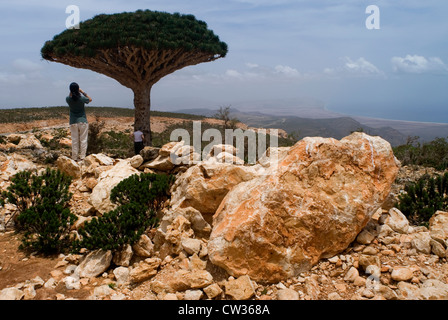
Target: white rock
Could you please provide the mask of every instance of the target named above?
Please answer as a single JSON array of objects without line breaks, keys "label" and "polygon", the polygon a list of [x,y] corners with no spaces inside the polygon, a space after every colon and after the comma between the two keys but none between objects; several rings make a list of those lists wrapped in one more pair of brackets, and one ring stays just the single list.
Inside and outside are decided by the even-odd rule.
[{"label": "white rock", "polygon": [[132,167],[136,168],[140,167],[143,163],[143,157],[140,155],[135,155],[135,156],[129,159],[129,162]]},{"label": "white rock", "polygon": [[412,238],[411,242],[413,247],[419,252],[426,254],[430,254],[431,252],[431,240],[430,233],[428,232],[419,232],[412,234]]},{"label": "white rock", "polygon": [[64,173],[76,179],[81,178],[81,168],[77,162],[70,158],[65,156],[59,156],[56,162],[58,169]]},{"label": "white rock", "polygon": [[282,289],[277,292],[277,300],[297,300],[299,299],[299,295],[298,292],[292,289],[286,288],[287,289]]},{"label": "white rock", "polygon": [[88,278],[92,277],[96,277],[106,271],[110,265],[112,259],[112,255],[111,251],[106,251],[99,249],[89,253],[77,268],[75,271],[79,274],[80,277],[84,277]]},{"label": "white rock", "polygon": [[425,281],[422,285],[420,289],[420,299],[425,300],[447,300],[448,298],[448,285],[438,280],[434,279],[430,279]]},{"label": "white rock", "polygon": [[404,267],[394,267],[391,274],[391,278],[396,281],[408,281],[412,279],[413,277],[413,272],[410,268]]},{"label": "white rock", "polygon": [[344,275],[344,280],[347,281],[354,282],[359,276],[359,271],[355,267],[351,267],[347,272],[345,276]]},{"label": "white rock", "polygon": [[152,256],[154,252],[154,245],[149,237],[145,234],[143,234],[140,238],[138,242],[133,245],[132,248],[134,252],[136,255],[141,257],[148,258]]},{"label": "white rock", "polygon": [[343,300],[343,299],[337,292],[333,292],[329,294],[328,295],[328,299],[331,300]]},{"label": "white rock", "polygon": [[114,253],[113,260],[114,264],[121,266],[127,267],[130,265],[130,261],[133,255],[133,253],[132,246],[128,244],[129,245],[125,245],[123,249]]},{"label": "white rock", "polygon": [[25,287],[23,291],[24,292],[24,296],[23,299],[26,300],[31,300],[35,298],[36,297],[36,293],[35,289],[33,285],[28,285],[30,286]]},{"label": "white rock", "polygon": [[45,282],[44,287],[45,288],[49,289],[53,289],[57,287],[57,282],[52,276],[50,279]]},{"label": "white rock", "polygon": [[187,290],[186,292],[185,290],[184,300],[200,300],[203,295],[203,292],[200,290]]},{"label": "white rock", "polygon": [[93,189],[89,201],[92,206],[98,211],[102,214],[107,212],[116,208],[116,206],[110,200],[110,195],[111,191],[118,183],[134,174],[139,174],[140,172],[129,164],[129,162],[122,160],[110,169],[101,173],[98,179],[97,185]]},{"label": "white rock", "polygon": [[406,217],[401,211],[396,208],[392,208],[391,210],[390,208],[388,215],[385,220],[385,224],[389,225],[394,231],[399,233],[406,234],[408,231],[409,226],[409,222]]},{"label": "white rock", "polygon": [[21,300],[24,296],[24,292],[16,288],[6,288],[0,291],[0,300]]},{"label": "white rock", "polygon": [[187,238],[183,238],[181,241],[182,248],[190,255],[197,254],[200,252],[201,246],[201,241],[198,239]]},{"label": "white rock", "polygon": [[81,288],[81,284],[78,277],[70,276],[63,278],[63,282],[65,283],[67,290],[78,290]]},{"label": "white rock", "polygon": [[129,279],[130,272],[128,268],[124,267],[117,267],[119,268],[115,268],[113,272],[115,277],[117,281],[117,285],[120,286],[124,285],[128,283],[130,278]]},{"label": "white rock", "polygon": [[83,161],[86,166],[94,165],[105,166],[113,166],[114,164],[114,159],[105,155],[105,154],[100,153],[98,154],[92,154],[87,156]]}]

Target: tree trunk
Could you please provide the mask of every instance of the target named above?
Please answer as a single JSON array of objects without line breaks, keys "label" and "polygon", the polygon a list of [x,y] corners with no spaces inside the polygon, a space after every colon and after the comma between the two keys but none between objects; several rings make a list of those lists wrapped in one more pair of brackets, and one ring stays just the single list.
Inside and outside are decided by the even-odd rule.
[{"label": "tree trunk", "polygon": [[151,86],[146,87],[141,87],[133,90],[134,94],[134,98],[135,116],[134,130],[140,129],[144,135],[144,146],[152,146],[152,141],[150,125],[150,98]]}]

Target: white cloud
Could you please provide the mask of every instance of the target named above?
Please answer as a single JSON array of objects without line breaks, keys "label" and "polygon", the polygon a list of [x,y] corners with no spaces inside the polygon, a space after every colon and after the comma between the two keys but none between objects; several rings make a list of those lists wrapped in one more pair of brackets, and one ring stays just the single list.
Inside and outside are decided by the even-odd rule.
[{"label": "white cloud", "polygon": [[436,57],[425,58],[424,56],[414,55],[407,55],[404,57],[393,57],[391,60],[393,69],[395,72],[410,73],[416,74],[433,73],[437,74],[440,73],[448,73],[448,67],[440,58]]},{"label": "white cloud", "polygon": [[19,58],[20,59],[17,59],[12,62],[12,66],[17,70],[23,72],[37,72],[43,69],[43,66],[39,64],[34,62],[27,59],[23,59]]},{"label": "white cloud", "polygon": [[324,74],[332,76],[384,76],[384,73],[372,63],[366,60],[365,58],[361,57],[356,60],[353,60],[348,57],[343,58],[344,63],[343,66],[338,67],[334,68],[324,68]]},{"label": "white cloud", "polygon": [[0,70],[0,83],[7,85],[12,85],[14,86],[27,84],[35,82],[41,82],[42,78],[41,71],[44,69],[41,65],[30,60],[21,58],[18,58],[11,62],[11,63],[7,68],[3,68],[3,70]]},{"label": "white cloud", "polygon": [[241,81],[250,81],[254,82],[263,81],[291,81],[291,79],[299,79],[303,78],[300,72],[296,69],[290,66],[277,64],[275,67],[267,66],[261,66],[255,63],[247,62],[244,67],[238,69],[234,68],[228,69],[219,73],[203,73],[200,68],[195,69],[183,70],[178,71],[172,75],[170,75],[170,79],[175,80],[184,81],[188,79],[193,79],[197,81],[204,82],[222,83],[230,81],[232,82],[236,80]]},{"label": "white cloud", "polygon": [[299,71],[289,66],[277,65],[275,68],[275,72],[289,77],[299,77],[300,75]]}]

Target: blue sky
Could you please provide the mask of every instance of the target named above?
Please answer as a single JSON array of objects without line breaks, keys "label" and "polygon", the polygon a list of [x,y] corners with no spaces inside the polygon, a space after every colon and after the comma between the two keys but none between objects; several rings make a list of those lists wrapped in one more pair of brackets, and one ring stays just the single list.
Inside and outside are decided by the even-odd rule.
[{"label": "blue sky", "polygon": [[[227,104],[239,109],[249,105],[256,109],[258,102],[273,101],[271,113],[275,113],[275,100],[296,99],[302,107],[324,107],[332,111],[353,115],[416,121],[448,122],[448,18],[448,2],[437,0],[367,0],[280,0],[276,1],[258,0],[155,0],[118,0],[60,1],[2,0],[0,4],[2,15],[0,22],[0,108],[64,105],[69,83],[75,81],[94,98],[93,105],[132,107],[133,92],[112,79],[88,70],[80,70],[64,65],[43,61],[40,56],[40,50],[45,41],[64,30],[67,17],[66,7],[73,4],[79,7],[82,21],[101,13],[115,13],[145,9],[192,14],[204,21],[229,47],[227,58],[182,69],[164,78],[152,88],[152,110],[171,110],[196,107],[218,108]],[[380,30],[367,30],[365,23],[369,16],[365,9],[370,5],[376,5],[380,11]],[[295,113],[294,105],[290,105],[290,110],[284,112]]]}]

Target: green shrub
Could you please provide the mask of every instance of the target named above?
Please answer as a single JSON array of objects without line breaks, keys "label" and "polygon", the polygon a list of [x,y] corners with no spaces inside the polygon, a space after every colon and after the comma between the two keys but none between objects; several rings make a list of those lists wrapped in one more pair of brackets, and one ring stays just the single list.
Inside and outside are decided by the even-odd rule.
[{"label": "green shrub", "polygon": [[432,167],[438,170],[443,170],[448,168],[448,142],[446,138],[437,138],[432,141],[424,143],[418,143],[418,137],[410,137],[405,145],[399,146],[394,148],[394,155],[400,160],[403,165],[418,165],[428,167]]},{"label": "green shrub", "polygon": [[116,209],[109,212],[100,217],[93,219],[78,230],[80,236],[80,240],[76,240],[73,244],[73,249],[76,253],[82,248],[86,248],[90,250],[100,249],[107,250],[119,250],[126,245],[135,243],[145,231],[148,227],[156,227],[158,223],[157,212],[163,205],[164,201],[169,197],[168,192],[171,184],[174,180],[173,176],[150,174],[138,174],[125,179],[112,189],[110,198],[112,202],[118,205]]},{"label": "green shrub", "polygon": [[78,232],[82,239],[74,242],[74,251],[78,251],[82,248],[86,248],[90,250],[100,249],[107,250],[118,250],[127,244],[134,244],[140,237],[148,227],[155,224],[154,214],[148,214],[143,206],[136,204],[127,204],[118,207],[100,217],[93,219],[85,224],[84,227],[79,229]]},{"label": "green shrub", "polygon": [[154,174],[135,174],[117,184],[111,192],[110,198],[112,202],[121,205],[135,203],[144,205],[150,210],[156,212],[162,207],[164,202],[168,199],[169,195],[168,191],[171,185],[174,181],[174,176],[170,175]]},{"label": "green shrub", "polygon": [[417,181],[406,185],[405,188],[406,193],[399,196],[397,207],[411,222],[417,225],[427,225],[433,214],[438,210],[448,210],[448,173],[446,173],[442,176],[436,175],[433,177],[426,175],[421,178]]},{"label": "green shrub", "polygon": [[69,232],[71,227],[77,219],[75,215],[71,213],[68,204],[72,195],[69,191],[69,187],[71,183],[71,178],[58,170],[54,170],[47,168],[44,172],[38,175],[29,171],[21,171],[11,178],[11,184],[6,190],[1,193],[0,200],[0,204],[3,205],[7,202],[16,206],[18,210],[18,215],[15,221],[17,229],[23,233],[21,249],[30,249],[47,254],[60,252],[67,248],[69,243]]}]

